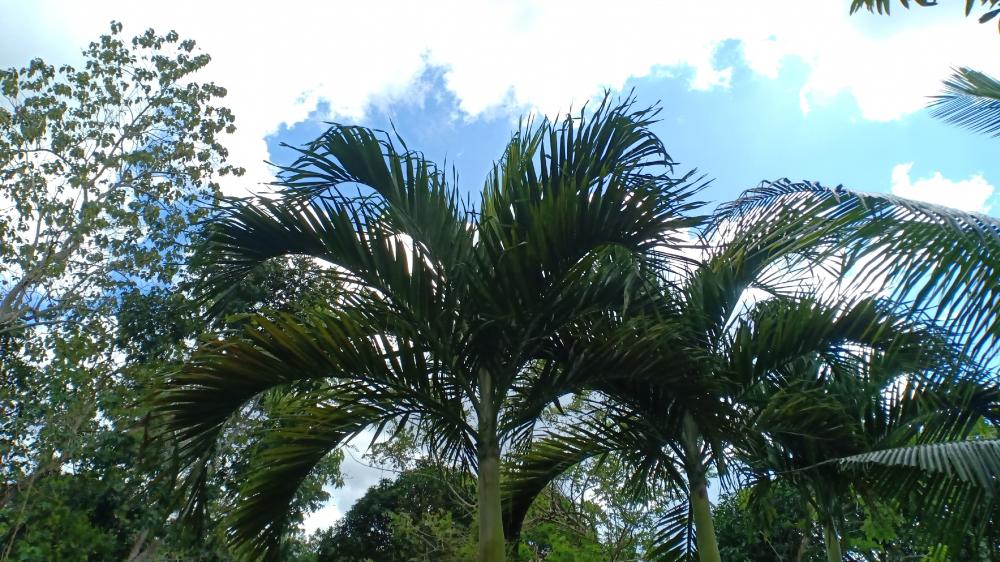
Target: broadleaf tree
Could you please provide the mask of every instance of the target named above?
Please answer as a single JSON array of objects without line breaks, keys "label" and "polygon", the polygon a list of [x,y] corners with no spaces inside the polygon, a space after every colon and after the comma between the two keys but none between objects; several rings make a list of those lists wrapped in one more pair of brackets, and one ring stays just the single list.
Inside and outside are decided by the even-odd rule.
[{"label": "broadleaf tree", "polygon": [[[122,470],[122,459],[141,450],[142,436],[136,434],[142,408],[137,407],[145,382],[135,369],[136,348],[120,322],[131,301],[155,300],[157,290],[172,287],[184,273],[183,266],[200,221],[218,196],[221,177],[242,172],[228,162],[224,141],[234,129],[234,115],[220,103],[226,92],[222,87],[196,79],[211,59],[190,40],[149,30],[129,40],[115,21],[109,32],[82,50],[79,66],[53,65],[38,58],[19,68],[0,69],[0,343],[3,353],[0,382],[0,514],[4,524],[0,545],[0,559],[23,556],[33,548],[33,537],[45,537],[47,526],[97,519],[71,496],[62,504],[48,501],[63,486],[80,485],[80,498],[91,489],[90,479],[104,480],[107,487],[135,486],[119,505],[144,512],[108,532],[135,533],[120,540],[122,544],[139,544],[137,555],[161,539],[148,527],[160,515],[161,502],[140,500],[149,476],[142,458],[131,458],[136,472]],[[88,557],[88,546],[59,533],[68,542],[51,545]],[[169,311],[156,322],[146,322],[146,339],[175,320]],[[76,505],[64,519],[44,516],[55,505]]]}]

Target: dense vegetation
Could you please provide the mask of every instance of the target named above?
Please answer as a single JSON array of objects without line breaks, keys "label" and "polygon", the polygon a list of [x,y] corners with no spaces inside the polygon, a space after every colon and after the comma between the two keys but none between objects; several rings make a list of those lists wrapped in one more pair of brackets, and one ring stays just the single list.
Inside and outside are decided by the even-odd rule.
[{"label": "dense vegetation", "polygon": [[[474,198],[463,198],[451,175],[390,133],[334,124],[281,169],[272,196],[225,199],[218,183],[243,172],[228,162],[224,139],[235,129],[220,86],[196,81],[209,59],[192,41],[150,31],[127,42],[113,23],[111,33],[86,49],[84,68],[52,67],[39,60],[0,75],[0,560],[189,560],[378,561],[442,560],[641,561],[994,560],[1000,551],[1000,388],[996,372],[1000,334],[1000,224],[993,219],[888,196],[783,180],[766,182],[715,208],[697,199],[705,179],[677,167],[652,127],[658,111],[612,95],[573,116],[522,122]],[[306,536],[300,524],[342,483],[342,447],[354,438],[374,443],[366,459],[399,473],[371,488],[333,527]],[[933,105],[942,117],[980,131],[998,132],[995,80],[963,69]],[[854,7],[887,12],[891,2],[854,2]]]}]

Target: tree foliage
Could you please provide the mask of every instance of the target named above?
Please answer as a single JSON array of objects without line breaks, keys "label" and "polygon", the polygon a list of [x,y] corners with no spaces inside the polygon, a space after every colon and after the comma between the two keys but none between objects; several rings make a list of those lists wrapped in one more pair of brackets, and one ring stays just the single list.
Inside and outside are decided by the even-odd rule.
[{"label": "tree foliage", "polygon": [[37,58],[24,68],[0,70],[0,203],[5,211],[0,218],[0,261],[5,272],[0,307],[0,329],[6,332],[41,323],[80,322],[112,305],[115,290],[144,281],[170,282],[187,252],[184,236],[218,194],[218,176],[241,171],[226,163],[222,136],[235,130],[232,113],[215,103],[227,93],[215,84],[193,82],[193,75],[208,64],[211,57],[198,51],[194,41],[181,39],[174,31],[161,36],[150,30],[128,42],[119,37],[121,25],[113,22],[110,33],[85,49],[82,70],[66,65],[57,68]]}]

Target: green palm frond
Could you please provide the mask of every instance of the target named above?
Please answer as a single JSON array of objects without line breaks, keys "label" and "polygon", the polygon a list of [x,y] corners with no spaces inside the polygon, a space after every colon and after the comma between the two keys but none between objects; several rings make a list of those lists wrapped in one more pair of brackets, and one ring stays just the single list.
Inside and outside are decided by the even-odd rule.
[{"label": "green palm frond", "polygon": [[362,288],[400,297],[395,302],[405,302],[412,306],[427,306],[442,298],[438,292],[449,286],[440,283],[442,272],[432,267],[423,248],[409,244],[396,232],[375,226],[365,227],[377,218],[369,208],[349,202],[320,200],[302,201],[243,203],[227,209],[217,218],[209,232],[208,241],[198,259],[210,263],[199,289],[202,294],[222,302],[235,283],[263,261],[284,255],[303,255],[319,259],[334,267],[334,272],[346,283],[359,284]]},{"label": "green palm frond", "polygon": [[[209,344],[196,353],[183,371],[174,374],[159,397],[157,411],[176,442],[181,463],[189,469],[189,480],[204,477],[204,466],[228,421],[268,391],[295,391],[297,385],[324,380],[342,392],[352,393],[366,408],[392,412],[400,420],[418,410],[445,422],[442,427],[432,424],[428,426],[440,441],[442,452],[470,450],[469,427],[461,416],[461,395],[458,390],[431,384],[438,375],[438,367],[428,362],[425,352],[403,339],[389,340],[372,332],[364,317],[349,310],[317,311],[305,318],[282,314],[273,319],[259,316],[250,319],[244,338]],[[190,500],[197,502],[197,484],[191,481]],[[349,401],[339,400],[352,408],[360,408]]]},{"label": "green palm frond", "polygon": [[509,541],[518,537],[525,517],[533,502],[552,481],[574,466],[592,458],[607,454],[611,448],[606,444],[602,444],[596,439],[597,435],[581,432],[572,434],[554,434],[535,441],[527,454],[517,457],[508,464],[502,486],[505,534]]},{"label": "green palm frond", "polygon": [[932,115],[952,124],[968,128],[974,131],[1000,137],[1000,81],[986,74],[967,68],[959,68],[954,70],[952,77],[944,83],[944,93],[935,97],[929,106],[932,111]]},{"label": "green palm frond", "polygon": [[658,522],[649,555],[655,562],[695,562],[699,561],[697,545],[697,539],[691,507],[689,501],[683,501],[677,503],[666,512]]},{"label": "green palm frond", "polygon": [[[1000,286],[993,281],[1000,272],[1000,222],[985,216],[887,195],[826,188],[814,183],[795,183],[782,178],[747,191],[738,199],[719,208],[715,218],[719,223],[771,220],[772,226],[791,238],[804,237],[822,241],[822,256],[842,262],[841,290],[854,293],[879,292],[892,301],[908,303],[915,314],[928,315],[935,322],[963,339],[964,352],[984,363],[1000,352],[1000,346],[993,345],[1000,339]],[[808,214],[811,220],[789,222],[786,226],[780,217],[794,210]]]},{"label": "green palm frond", "polygon": [[860,470],[869,469],[875,466],[888,468],[897,467],[914,468],[924,472],[940,474],[949,478],[955,478],[978,486],[989,493],[995,493],[1000,482],[1000,439],[935,443],[874,451],[837,459],[837,463],[845,470]]},{"label": "green palm frond", "polygon": [[[873,13],[890,15],[891,7],[895,2],[892,0],[852,0],[849,13],[852,15],[863,8]],[[913,0],[914,4],[925,7],[938,5],[936,0]],[[902,7],[908,9],[910,0],[898,0]]]},{"label": "green palm frond", "polygon": [[287,532],[287,519],[291,503],[301,484],[317,464],[331,451],[368,427],[378,424],[395,413],[357,403],[360,399],[347,395],[323,393],[319,396],[285,400],[281,412],[272,412],[272,419],[278,426],[267,431],[257,444],[249,462],[249,474],[244,476],[235,507],[227,517],[229,542],[237,553],[246,559],[280,560],[282,538]]},{"label": "green palm frond", "polygon": [[951,544],[953,552],[959,552],[963,540],[969,530],[980,537],[997,506],[1000,489],[1000,441],[994,440],[949,442],[910,446],[883,450],[837,459],[840,471],[855,474],[862,471],[882,501],[896,501],[910,513],[918,517],[929,543]]},{"label": "green palm frond", "polygon": [[548,281],[577,276],[595,252],[604,252],[609,247],[624,248],[634,259],[649,260],[659,248],[672,249],[689,243],[680,236],[680,230],[700,224],[701,218],[687,216],[702,204],[691,199],[704,183],[689,174],[676,178],[672,175],[674,163],[660,142],[649,129],[656,112],[634,109],[634,100],[628,99],[616,106],[606,102],[595,111],[553,123],[545,121],[536,127],[529,122],[510,142],[504,156],[489,176],[481,203],[478,230],[485,257],[499,285],[483,298],[506,299],[510,311],[533,305],[548,295]]},{"label": "green palm frond", "polygon": [[301,380],[348,377],[363,377],[386,365],[386,354],[372,341],[370,332],[353,316],[347,313],[330,314],[302,321],[286,313],[273,320],[260,316],[251,319],[245,332],[245,339],[209,343],[194,355],[185,369],[172,375],[159,397],[157,410],[180,443],[182,457],[198,458],[216,438],[226,420],[255,397],[266,391]]},{"label": "green palm frond", "polygon": [[751,383],[767,376],[786,372],[792,362],[815,357],[830,362],[832,367],[844,360],[871,361],[870,351],[890,352],[897,366],[917,367],[922,371],[933,367],[954,365],[957,360],[946,343],[941,341],[938,333],[931,328],[910,322],[908,316],[897,313],[886,303],[874,298],[842,299],[840,303],[826,304],[810,297],[796,299],[776,298],[761,301],[755,305],[734,331],[727,352],[730,363],[729,371],[735,373],[746,372],[738,378]]},{"label": "green palm frond", "polygon": [[[891,7],[894,3],[893,0],[852,0],[849,13],[853,14],[861,10],[863,8],[872,13],[889,15],[891,11]],[[980,6],[992,8],[979,18],[980,23],[986,23],[998,14],[1000,13],[1000,9],[991,9],[997,6],[1000,5],[1000,0],[978,0]],[[903,8],[909,9],[910,3],[912,1],[914,4],[921,7],[937,6],[938,4],[937,0],[898,0],[899,3]],[[965,15],[968,16],[970,15],[977,2],[977,0],[965,0]]]},{"label": "green palm frond", "polygon": [[652,501],[667,491],[686,490],[686,478],[677,453],[667,444],[670,440],[658,432],[663,426],[652,427],[644,418],[625,408],[603,399],[589,405],[590,411],[586,413],[576,412],[569,414],[565,429],[549,432],[534,440],[529,447],[518,452],[507,465],[504,487],[504,518],[511,537],[516,537],[527,510],[546,486],[569,469],[589,459],[600,459],[609,454],[614,454],[624,476],[619,491],[623,496],[640,503]]},{"label": "green palm frond", "polygon": [[286,196],[309,199],[319,197],[362,206],[369,211],[365,218],[375,221],[386,221],[385,229],[393,233],[404,233],[425,251],[434,262],[450,269],[468,257],[471,247],[467,221],[471,218],[471,211],[462,202],[455,187],[447,183],[445,174],[419,152],[397,147],[388,134],[362,127],[334,124],[331,128],[304,148],[293,148],[301,156],[290,165],[280,167],[280,179],[277,184]]}]

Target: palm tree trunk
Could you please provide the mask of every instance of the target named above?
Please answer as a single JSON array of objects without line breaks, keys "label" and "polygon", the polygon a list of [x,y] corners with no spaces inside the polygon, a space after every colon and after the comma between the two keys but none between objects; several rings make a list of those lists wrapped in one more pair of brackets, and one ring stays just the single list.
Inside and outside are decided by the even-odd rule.
[{"label": "palm tree trunk", "polygon": [[827,554],[828,562],[843,562],[843,556],[839,537],[832,523],[826,523],[824,526],[824,541]]},{"label": "palm tree trunk", "polygon": [[479,431],[477,447],[478,465],[478,490],[479,562],[505,562],[505,546],[501,510],[500,483],[500,458],[499,441],[497,433],[497,413],[493,406],[492,378],[485,371],[481,371],[479,377],[480,386]]},{"label": "palm tree trunk", "polygon": [[686,455],[685,461],[690,491],[689,499],[693,517],[700,562],[722,562],[717,540],[711,508],[707,493],[706,468],[702,462],[699,443],[699,436],[696,423],[690,414],[685,414],[684,419],[683,442]]},{"label": "palm tree trunk", "polygon": [[707,495],[707,487],[703,478],[700,483],[691,485],[691,504],[694,520],[700,562],[722,562],[716,536],[711,508]]}]

